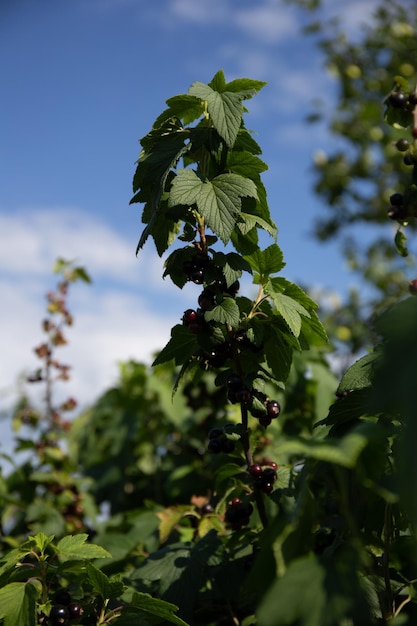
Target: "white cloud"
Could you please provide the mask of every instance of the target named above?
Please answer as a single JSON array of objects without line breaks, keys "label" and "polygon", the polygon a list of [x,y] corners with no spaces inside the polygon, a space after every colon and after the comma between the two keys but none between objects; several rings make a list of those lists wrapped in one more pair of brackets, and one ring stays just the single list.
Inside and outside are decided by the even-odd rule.
[{"label": "white cloud", "polygon": [[15,394],[18,374],[35,370],[39,363],[32,349],[42,341],[41,321],[45,315],[45,292],[54,288],[57,279],[50,272],[57,255],[69,259],[75,258],[93,277],[93,285],[76,284],[72,287],[69,296],[69,308],[75,319],[75,325],[65,330],[69,344],[57,350],[57,358],[73,368],[73,376],[70,383],[60,385],[60,394],[76,396],[83,404],[92,401],[117,378],[117,362],[132,358],[150,362],[153,353],[168,342],[171,326],[179,321],[183,310],[195,300],[196,293],[194,289],[179,291],[169,280],[161,281],[162,262],[149,245],[136,260],[130,243],[99,220],[88,216],[78,210],[32,210],[8,215],[0,213],[0,291],[2,295],[2,323],[0,327],[0,343],[2,347],[0,362],[0,402],[2,406],[9,406]]},{"label": "white cloud", "polygon": [[239,28],[260,42],[270,44],[276,43],[285,38],[294,37],[299,35],[300,25],[293,10],[288,7],[284,7],[274,2],[267,2],[262,5],[246,10],[240,10],[235,13],[234,20]]}]

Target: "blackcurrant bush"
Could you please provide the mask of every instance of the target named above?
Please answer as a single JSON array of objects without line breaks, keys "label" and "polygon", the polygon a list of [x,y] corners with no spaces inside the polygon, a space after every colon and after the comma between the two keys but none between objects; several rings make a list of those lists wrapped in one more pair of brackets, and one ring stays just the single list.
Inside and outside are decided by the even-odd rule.
[{"label": "blackcurrant bush", "polygon": [[407,102],[407,98],[405,94],[403,92],[397,91],[396,92],[392,92],[389,97],[389,101],[390,105],[394,108],[404,108]]},{"label": "blackcurrant bush", "polygon": [[49,617],[51,622],[54,626],[62,625],[63,626],[67,626],[69,622],[69,613],[68,608],[64,605],[59,604],[55,604],[51,609]]},{"label": "blackcurrant bush", "polygon": [[270,400],[272,401],[268,401],[266,405],[267,415],[269,418],[274,419],[278,417],[281,411],[281,408],[279,402],[275,400]]},{"label": "blackcurrant bush", "polygon": [[396,206],[402,206],[404,201],[404,197],[403,194],[399,193],[395,193],[390,196],[390,201],[391,205]]},{"label": "blackcurrant bush", "polygon": [[70,593],[65,589],[60,589],[55,593],[54,598],[55,604],[60,605],[68,606],[71,603],[72,599]]},{"label": "blackcurrant bush", "polygon": [[397,149],[401,152],[405,152],[408,150],[409,146],[409,141],[407,140],[408,139],[402,138],[398,140],[397,141],[395,145]]},{"label": "blackcurrant bush", "polygon": [[73,602],[68,605],[68,611],[70,620],[75,620],[79,618],[83,613],[84,612],[82,607],[79,603],[75,602]]}]

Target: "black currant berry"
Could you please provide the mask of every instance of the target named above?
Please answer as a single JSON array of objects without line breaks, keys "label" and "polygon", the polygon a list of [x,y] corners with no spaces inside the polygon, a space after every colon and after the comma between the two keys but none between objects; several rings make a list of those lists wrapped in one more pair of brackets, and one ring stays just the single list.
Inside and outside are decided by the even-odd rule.
[{"label": "black currant berry", "polygon": [[228,388],[234,391],[238,391],[237,390],[242,388],[243,384],[241,377],[235,374],[231,374],[227,379],[227,384]]},{"label": "black currant berry", "polygon": [[222,449],[221,451],[227,454],[229,454],[234,451],[235,447],[235,446],[234,442],[226,437],[225,436],[225,440],[221,440],[222,445]]},{"label": "black currant berry", "polygon": [[404,165],[409,166],[410,166],[414,165],[415,161],[413,157],[409,154],[406,154],[403,159],[403,161]]},{"label": "black currant berry", "polygon": [[81,617],[83,613],[84,612],[82,607],[79,603],[75,602],[73,602],[68,605],[69,620],[75,620]]},{"label": "black currant berry", "polygon": [[191,274],[190,276],[190,280],[196,284],[202,284],[204,281],[204,270],[202,269],[194,269]]},{"label": "black currant berry", "polygon": [[263,483],[262,491],[266,494],[270,495],[269,494],[273,491],[273,484],[271,483]]},{"label": "black currant berry", "polygon": [[405,220],[408,216],[408,212],[406,208],[402,206],[398,206],[392,205],[388,211],[387,215],[390,219],[395,220]]},{"label": "black currant berry", "polygon": [[417,105],[417,93],[414,91],[409,94],[408,99],[409,104],[413,107]]},{"label": "black currant berry", "polygon": [[201,308],[206,311],[212,309],[215,305],[215,293],[211,290],[207,288],[202,291],[198,298],[198,303]]},{"label": "black currant berry", "polygon": [[405,107],[407,102],[407,98],[405,94],[402,92],[398,91],[396,92],[392,92],[389,97],[389,101],[390,105],[394,108],[403,108]]},{"label": "black currant berry", "polygon": [[71,603],[72,599],[70,593],[65,589],[60,589],[55,593],[54,598],[55,604],[60,605],[68,606]]},{"label": "black currant berry", "polygon": [[266,415],[259,417],[259,424],[265,428],[271,424],[272,420],[272,419],[270,416]]},{"label": "black currant berry", "polygon": [[395,193],[390,196],[390,201],[391,205],[396,206],[402,206],[404,201],[404,197],[403,194],[399,193]]},{"label": "black currant berry", "polygon": [[49,617],[52,625],[55,626],[61,625],[62,626],[67,626],[69,623],[69,613],[68,608],[64,605],[59,604],[55,604],[51,609]]},{"label": "black currant berry", "polygon": [[214,439],[210,439],[208,443],[208,450],[214,454],[218,454],[223,451],[222,450],[222,443],[219,437]]},{"label": "black currant berry", "polygon": [[276,470],[271,467],[266,467],[262,472],[262,478],[265,483],[274,483],[277,479],[277,474]]},{"label": "black currant berry", "polygon": [[210,440],[213,439],[217,439],[223,435],[224,434],[223,429],[215,427],[215,428],[210,429],[209,434],[208,432],[208,437]]},{"label": "black currant berry", "polygon": [[252,464],[248,469],[248,471],[251,477],[256,478],[258,478],[262,476],[262,474],[263,470],[261,465],[259,464]]},{"label": "black currant berry", "polygon": [[184,325],[188,325],[191,323],[196,321],[197,317],[197,313],[195,310],[191,309],[187,309],[184,313],[182,319]]},{"label": "black currant berry", "polygon": [[281,408],[279,402],[275,400],[270,400],[272,401],[268,401],[266,405],[267,415],[269,418],[274,419],[278,417],[281,411]]},{"label": "black currant berry", "polygon": [[405,152],[408,150],[409,146],[409,142],[407,139],[403,138],[402,138],[398,140],[395,145],[397,149],[401,152]]},{"label": "black currant berry", "polygon": [[242,403],[247,404],[251,399],[251,394],[250,390],[244,387],[241,388],[234,392],[235,401],[239,403]]}]

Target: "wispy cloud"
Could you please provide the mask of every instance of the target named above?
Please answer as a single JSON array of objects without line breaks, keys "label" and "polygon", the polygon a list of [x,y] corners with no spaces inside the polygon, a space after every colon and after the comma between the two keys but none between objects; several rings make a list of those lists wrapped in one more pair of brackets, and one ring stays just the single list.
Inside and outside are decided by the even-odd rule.
[{"label": "wispy cloud", "polygon": [[70,385],[64,385],[63,393],[70,393],[85,403],[92,400],[116,379],[117,362],[132,358],[150,362],[152,355],[168,341],[170,326],[179,322],[183,309],[191,305],[197,294],[192,290],[179,291],[169,280],[161,281],[162,262],[149,245],[137,260],[129,242],[98,219],[87,216],[78,210],[33,210],[10,214],[0,213],[0,291],[2,295],[2,323],[0,327],[0,343],[2,347],[0,362],[0,400],[2,405],[8,404],[15,395],[18,374],[36,368],[39,364],[32,350],[42,340],[41,321],[45,313],[45,292],[54,288],[55,278],[50,272],[57,256],[73,259],[86,268],[93,278],[92,286],[76,285],[71,292],[69,305],[75,317],[74,327],[68,329],[69,345],[60,349],[60,358],[73,367],[74,375]]}]

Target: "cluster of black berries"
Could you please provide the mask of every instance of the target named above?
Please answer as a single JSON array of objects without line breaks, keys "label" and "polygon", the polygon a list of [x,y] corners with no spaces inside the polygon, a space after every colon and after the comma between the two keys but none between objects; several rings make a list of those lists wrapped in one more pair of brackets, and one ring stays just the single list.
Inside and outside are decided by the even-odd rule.
[{"label": "cluster of black berries", "polygon": [[254,489],[261,491],[264,493],[269,494],[272,492],[274,484],[277,479],[277,471],[278,467],[276,463],[271,461],[267,467],[263,467],[263,466],[257,463],[251,465],[248,469],[249,474],[253,480]]},{"label": "cluster of black berries", "polygon": [[209,265],[211,260],[208,254],[201,252],[196,252],[191,258],[183,263],[183,270],[186,275],[188,280],[193,282],[196,284],[203,284],[206,270]]},{"label": "cluster of black berries", "polygon": [[393,220],[402,221],[406,220],[409,216],[408,208],[404,204],[404,198],[403,194],[399,193],[395,193],[390,196],[390,201],[391,205],[388,211],[388,217]]},{"label": "cluster of black berries", "polygon": [[49,616],[49,623],[53,626],[69,626],[71,622],[80,618],[83,614],[83,610],[80,604],[76,602],[73,602],[70,594],[67,590],[63,589],[57,591],[54,598],[54,604],[51,609]]},{"label": "cluster of black berries", "polygon": [[[416,164],[417,160],[415,155],[414,148],[411,146],[409,141],[405,138],[401,138],[396,141],[395,146],[399,152],[404,153],[403,160],[404,165],[408,166],[412,166]],[[417,137],[413,131],[413,136]]]},{"label": "cluster of black berries", "polygon": [[235,446],[233,441],[226,436],[223,429],[219,428],[213,428],[209,431],[208,438],[209,436],[208,449],[209,451],[216,454],[223,452],[224,453],[230,453],[234,451]]},{"label": "cluster of black berries", "polygon": [[417,105],[417,93],[414,91],[407,94],[402,91],[398,90],[391,93],[388,98],[388,102],[393,108],[398,109],[412,111]]},{"label": "cluster of black berries", "polygon": [[230,502],[226,510],[225,515],[225,521],[228,526],[233,530],[239,530],[244,526],[248,525],[251,515],[253,511],[253,505],[248,501],[243,501],[239,498],[235,496]]},{"label": "cluster of black berries", "polygon": [[[231,374],[227,380],[227,395],[228,399],[232,404],[239,403],[247,404],[251,414],[259,420],[260,425],[266,427],[270,425],[272,421],[280,415],[281,409],[280,403],[276,400],[271,400],[257,392],[254,392],[245,385],[241,377],[235,374]],[[260,399],[264,407],[262,410],[251,405],[255,395]]]}]

